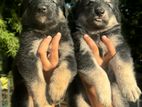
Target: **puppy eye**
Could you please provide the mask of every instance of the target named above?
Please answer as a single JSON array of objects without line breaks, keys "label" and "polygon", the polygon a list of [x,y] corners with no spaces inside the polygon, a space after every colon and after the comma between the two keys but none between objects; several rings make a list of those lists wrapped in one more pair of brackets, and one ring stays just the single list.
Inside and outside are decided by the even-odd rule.
[{"label": "puppy eye", "polygon": [[53,3],[57,3],[57,1],[55,0],[53,0]]},{"label": "puppy eye", "polygon": [[108,6],[112,9],[113,9],[113,4],[111,2],[107,2]]},{"label": "puppy eye", "polygon": [[53,3],[57,5],[57,1],[56,0],[52,0]]},{"label": "puppy eye", "polygon": [[94,3],[91,1],[89,1],[85,4],[88,6],[92,5]]}]

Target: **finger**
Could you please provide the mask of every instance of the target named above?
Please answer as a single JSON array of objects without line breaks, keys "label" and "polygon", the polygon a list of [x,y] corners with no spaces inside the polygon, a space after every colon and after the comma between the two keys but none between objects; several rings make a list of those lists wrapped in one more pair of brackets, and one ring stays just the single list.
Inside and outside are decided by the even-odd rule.
[{"label": "finger", "polygon": [[104,66],[105,67],[109,62],[111,60],[113,56],[109,55],[111,54],[106,54],[103,59],[103,61],[102,68]]},{"label": "finger", "polygon": [[102,40],[103,42],[106,46],[108,50],[108,53],[106,53],[112,56],[114,56],[116,54],[116,50],[113,44],[110,39],[105,36],[102,36]]},{"label": "finger", "polygon": [[99,50],[96,44],[92,38],[85,34],[84,37],[84,39],[92,51],[95,55],[99,55]]},{"label": "finger", "polygon": [[108,50],[108,51],[104,57],[103,59],[103,63],[102,66],[107,65],[112,58],[116,53],[116,50],[113,44],[110,39],[105,36],[102,36],[102,40],[103,42],[106,46]]},{"label": "finger", "polygon": [[50,57],[50,61],[53,67],[56,67],[58,63],[59,57],[59,51],[58,53],[59,48],[59,44],[61,37],[61,33],[57,33],[52,40],[51,45],[51,50]]},{"label": "finger", "polygon": [[47,37],[43,39],[38,48],[38,54],[47,54],[47,51],[49,47],[50,41],[51,43],[52,37],[51,36],[47,36]]},{"label": "finger", "polygon": [[52,69],[51,63],[50,62],[46,54],[43,54],[39,56],[42,63],[43,69],[45,71],[50,71],[48,70]]},{"label": "finger", "polygon": [[48,36],[42,40],[38,49],[38,53],[43,66],[43,70],[46,71],[48,71],[50,68],[51,64],[49,60],[48,59],[47,55],[47,51],[49,47],[50,41],[51,43],[52,37],[50,36]]},{"label": "finger", "polygon": [[94,41],[94,40],[91,39],[88,35],[84,35],[84,39],[92,51],[95,58],[99,65],[102,65],[103,60],[102,59],[99,53],[99,51],[98,47]]}]

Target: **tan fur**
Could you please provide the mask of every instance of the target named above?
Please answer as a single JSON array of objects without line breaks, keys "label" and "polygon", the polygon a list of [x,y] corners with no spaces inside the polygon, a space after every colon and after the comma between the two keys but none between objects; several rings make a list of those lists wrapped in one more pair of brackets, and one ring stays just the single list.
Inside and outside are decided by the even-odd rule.
[{"label": "tan fur", "polygon": [[[73,51],[72,46],[69,45],[68,42],[65,42],[61,44],[60,47],[59,47],[62,52],[62,55],[65,56],[72,54],[72,49]],[[67,50],[67,51],[66,52],[66,50]]]},{"label": "tan fur", "polygon": [[49,91],[50,95],[52,98],[52,99],[56,101],[60,99],[60,97],[64,95],[68,86],[68,83],[72,82],[71,81],[72,75],[70,71],[68,70],[68,66],[67,66],[68,64],[67,63],[69,62],[65,61],[63,62],[62,62],[60,66],[56,69],[55,70],[52,75],[49,86]]},{"label": "tan fur", "polygon": [[90,107],[90,104],[89,106],[87,102],[86,104],[86,102],[81,94],[77,96],[76,97],[77,107]]},{"label": "tan fur", "polygon": [[34,107],[34,105],[33,100],[31,96],[29,96],[29,101],[28,99],[29,103],[28,101],[28,107]]},{"label": "tan fur", "polygon": [[112,103],[113,107],[129,107],[129,104],[127,103],[126,99],[124,99],[120,91],[118,86],[116,86],[118,85],[114,83],[114,85],[113,83],[111,87],[112,91]]},{"label": "tan fur", "polygon": [[[131,101],[135,102],[140,96],[141,92],[137,85],[134,75],[133,69],[134,71],[133,64],[134,63],[127,63],[126,61],[126,63],[119,59],[121,58],[119,58],[120,56],[116,54],[110,62],[110,64],[112,68],[114,71],[115,76],[118,83],[118,85],[123,94],[123,96],[127,98],[130,102]],[[130,62],[132,62],[131,60]]]},{"label": "tan fur", "polygon": [[60,8],[59,10],[59,18],[57,18],[61,21],[65,21],[65,18],[62,10]]},{"label": "tan fur", "polygon": [[[95,85],[96,89],[96,92],[100,102],[103,104],[106,104],[106,106],[110,106],[111,104],[111,92],[110,83],[108,77],[106,73],[98,64],[95,58],[92,53],[93,52],[90,52],[90,53],[95,64],[96,65],[95,68],[90,71],[87,71],[86,73],[83,71],[81,71],[81,73],[80,73],[83,79],[87,82],[89,83],[87,84]],[[81,41],[83,45],[81,45],[80,50],[81,48],[81,52],[82,50],[84,54],[89,51],[91,51],[87,44],[86,43],[83,39]],[[83,74],[82,72],[83,72],[85,73]],[[101,87],[104,86],[103,88]]]},{"label": "tan fur", "polygon": [[32,53],[34,55],[38,54],[37,53],[38,48],[42,40],[41,38],[40,40],[36,40],[32,42],[33,47],[32,48],[29,53],[31,54]]},{"label": "tan fur", "polygon": [[[35,96],[33,98],[33,101],[38,101],[38,103],[41,103],[39,104],[43,106],[41,107],[52,107],[47,103],[46,98],[46,83],[43,75],[42,66],[41,62],[38,60],[37,62],[37,66],[39,73],[38,71],[40,78],[40,80],[37,80],[40,82],[36,82],[32,84],[32,88],[33,86],[32,91],[33,91],[35,95],[31,95],[31,96]],[[29,89],[28,91],[30,93],[31,93]]]},{"label": "tan fur", "polygon": [[[104,103],[106,107],[109,107],[111,104],[111,92],[110,83],[108,79],[107,75],[103,69],[99,68],[98,69],[94,69],[94,71],[90,72],[92,71],[88,72],[90,74],[88,75],[81,76],[86,80],[87,83],[88,81],[89,85],[91,83],[92,85],[93,83],[96,89],[96,93],[99,100],[103,105]],[[102,87],[103,85],[103,89]],[[95,81],[92,81],[93,80]]]},{"label": "tan fur", "polygon": [[[36,84],[32,84],[32,88],[33,86],[32,90],[34,93],[34,95],[30,95],[34,97],[32,97],[34,102],[37,101],[38,101],[38,105],[39,104],[43,107],[52,107],[47,103],[46,98],[46,86],[45,88],[46,84],[40,83]],[[30,90],[28,90],[29,92],[30,94]],[[38,91],[37,92],[37,90],[38,90]]]},{"label": "tan fur", "polygon": [[118,40],[119,35],[114,35],[116,36],[112,36],[109,38],[113,44],[114,48],[115,47],[120,44],[123,43],[119,38]]},{"label": "tan fur", "polygon": [[[32,84],[32,88],[33,86],[32,91],[33,93],[34,91],[34,95],[31,95],[31,93],[29,89],[28,91],[29,95],[33,96],[35,96],[31,98],[30,96],[29,103],[30,106],[28,107],[32,107],[33,103],[33,101],[38,101],[38,104],[42,105],[42,107],[51,107],[48,103],[46,99],[46,83],[44,78],[42,69],[42,65],[39,59],[36,63],[37,65],[37,66],[39,73],[38,71],[39,75],[38,75],[40,78],[40,80],[37,80],[40,82],[36,82]],[[38,52],[33,49],[36,49],[37,51],[38,45],[40,42],[41,41],[35,41],[34,44],[35,48],[34,48],[30,51],[36,52]]]},{"label": "tan fur", "polygon": [[112,17],[107,16],[109,17],[109,22],[107,26],[107,28],[111,28],[113,26],[117,25],[118,23],[115,16],[110,16]]},{"label": "tan fur", "polygon": [[37,19],[40,21],[38,22],[45,23],[46,20],[47,22],[47,17],[46,16],[38,17],[37,15]]},{"label": "tan fur", "polygon": [[103,0],[106,2],[112,2],[112,0]]}]

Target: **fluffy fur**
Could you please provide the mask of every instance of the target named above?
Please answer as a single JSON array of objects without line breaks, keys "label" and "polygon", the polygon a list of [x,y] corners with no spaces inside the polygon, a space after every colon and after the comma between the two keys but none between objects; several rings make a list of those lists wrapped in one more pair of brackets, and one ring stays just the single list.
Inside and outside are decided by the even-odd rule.
[{"label": "fluffy fur", "polygon": [[[112,103],[114,107],[126,107],[126,105],[125,100],[134,102],[138,100],[140,95],[141,95],[141,92],[137,85],[134,73],[134,70],[133,59],[132,59],[129,47],[124,39],[124,38],[121,31],[121,24],[119,11],[118,6],[118,1],[116,0],[78,0],[77,4],[76,5],[73,9],[72,14],[74,22],[71,22],[71,27],[73,34],[72,36],[75,44],[75,49],[77,62],[77,66],[79,74],[90,84],[95,86],[96,90],[96,93],[99,100],[105,107],[109,107]],[[106,64],[104,69],[103,69],[99,66],[91,51],[86,43],[83,39],[83,34],[88,34],[96,42],[100,50],[102,57],[107,53],[107,49],[103,43],[102,44],[101,37],[102,35],[106,35],[112,42],[115,47],[117,52],[115,56],[113,58],[107,66]],[[84,103],[83,100],[85,101],[84,93],[80,90],[84,87],[80,88],[79,87],[74,89],[70,88],[69,97],[73,97],[69,99],[69,104],[73,103],[72,102],[71,100],[74,99],[74,100],[78,98]],[[77,81],[73,81],[73,82],[70,87],[77,87],[78,83]],[[73,107],[83,107],[77,105],[81,102],[77,100],[73,102],[77,104]],[[80,93],[82,93],[82,98],[81,100]],[[78,92],[76,93],[73,92]]]},{"label": "fluffy fur", "polygon": [[[14,91],[12,97],[12,107],[30,107],[32,106],[28,106],[32,104],[30,99],[32,98],[34,107],[50,107],[49,101],[53,102],[54,103],[58,102],[63,97],[66,92],[67,88],[69,84],[72,80],[76,73],[76,62],[74,54],[74,48],[73,41],[70,35],[70,31],[68,27],[67,21],[64,17],[62,10],[62,2],[58,0],[30,0],[26,10],[23,16],[22,21],[23,28],[22,33],[20,37],[20,47],[17,54],[15,62],[15,70],[13,71],[14,77]],[[54,71],[49,83],[49,86],[47,85],[43,74],[42,65],[40,60],[37,54],[37,50],[39,46],[41,41],[48,35],[50,35],[54,36],[57,32],[61,32],[62,35],[59,48],[60,60],[58,66]],[[32,97],[29,99],[28,95]],[[21,93],[25,93],[22,96]]]}]

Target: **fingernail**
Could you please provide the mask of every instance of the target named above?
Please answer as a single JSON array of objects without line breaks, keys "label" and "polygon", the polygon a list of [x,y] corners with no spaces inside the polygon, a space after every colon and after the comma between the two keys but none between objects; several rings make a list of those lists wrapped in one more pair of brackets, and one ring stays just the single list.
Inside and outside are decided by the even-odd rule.
[{"label": "fingernail", "polygon": [[84,37],[88,37],[88,35],[86,34],[84,34]]},{"label": "fingernail", "polygon": [[49,34],[49,36],[47,36],[47,39],[51,39],[52,38]]},{"label": "fingernail", "polygon": [[57,35],[61,35],[60,31],[59,33],[58,31]]},{"label": "fingernail", "polygon": [[104,35],[103,34],[102,39],[108,38]]}]

